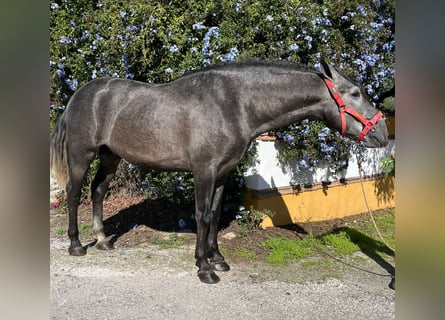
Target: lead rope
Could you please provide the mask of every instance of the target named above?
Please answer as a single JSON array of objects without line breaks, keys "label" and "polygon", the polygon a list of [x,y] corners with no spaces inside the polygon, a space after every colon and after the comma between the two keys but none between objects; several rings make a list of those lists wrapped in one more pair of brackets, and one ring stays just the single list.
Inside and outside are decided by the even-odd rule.
[{"label": "lead rope", "polygon": [[358,154],[359,153],[356,153],[356,157],[358,166],[360,181],[361,187],[365,202],[370,218],[379,237],[383,244],[388,248],[394,253],[395,253],[395,249],[390,246],[384,239],[375,221],[374,217],[370,208],[368,202],[366,194],[364,187],[362,171],[363,171],[362,164],[361,160]]}]

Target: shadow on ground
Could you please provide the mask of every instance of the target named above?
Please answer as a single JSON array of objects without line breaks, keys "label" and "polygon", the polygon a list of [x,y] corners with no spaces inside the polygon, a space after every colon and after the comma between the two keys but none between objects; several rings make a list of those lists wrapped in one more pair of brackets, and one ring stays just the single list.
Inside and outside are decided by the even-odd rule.
[{"label": "shadow on ground", "polygon": [[[145,226],[158,231],[171,232],[177,232],[187,230],[196,234],[196,222],[194,218],[194,206],[185,206],[162,198],[157,200],[146,199],[139,203],[121,210],[104,221],[105,232],[108,236],[112,235],[111,243],[115,243],[120,237],[138,226]],[[219,225],[219,229],[223,229],[229,226],[231,222],[235,219],[235,213],[229,212],[225,212],[221,217]]]},{"label": "shadow on ground", "polygon": [[384,254],[390,257],[395,257],[395,252],[391,249],[387,247],[384,243],[380,241],[370,237],[362,232],[352,228],[342,227],[335,230],[334,232],[344,232],[350,237],[351,241],[359,247],[361,252],[377,263],[381,268],[388,272],[388,275],[392,278],[388,285],[391,289],[395,289],[395,267],[384,258]]}]

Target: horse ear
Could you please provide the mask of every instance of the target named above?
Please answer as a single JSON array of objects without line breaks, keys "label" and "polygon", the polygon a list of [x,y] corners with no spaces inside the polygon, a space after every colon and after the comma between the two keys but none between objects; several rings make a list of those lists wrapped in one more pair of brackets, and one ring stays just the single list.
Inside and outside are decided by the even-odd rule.
[{"label": "horse ear", "polygon": [[321,73],[322,73],[328,77],[332,79],[333,79],[333,73],[332,71],[333,67],[323,59],[320,62],[320,69]]}]

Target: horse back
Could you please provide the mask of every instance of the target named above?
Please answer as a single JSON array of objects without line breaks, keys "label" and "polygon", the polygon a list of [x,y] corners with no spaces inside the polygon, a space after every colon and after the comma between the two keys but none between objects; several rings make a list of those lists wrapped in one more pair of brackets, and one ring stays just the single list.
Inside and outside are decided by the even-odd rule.
[{"label": "horse back", "polygon": [[236,136],[237,130],[236,117],[233,110],[226,110],[234,107],[234,103],[225,103],[225,93],[212,91],[198,84],[185,81],[178,81],[163,85],[148,84],[134,81],[112,78],[99,78],[88,83],[77,92],[69,106],[73,121],[81,130],[73,131],[86,136],[79,140],[91,144],[91,148],[98,148],[102,145],[107,145],[114,153],[127,160],[144,167],[166,170],[194,170],[202,162],[212,162],[229,163],[229,159],[223,159],[225,154],[233,160],[233,152],[241,154],[235,158],[241,157],[248,143]]}]

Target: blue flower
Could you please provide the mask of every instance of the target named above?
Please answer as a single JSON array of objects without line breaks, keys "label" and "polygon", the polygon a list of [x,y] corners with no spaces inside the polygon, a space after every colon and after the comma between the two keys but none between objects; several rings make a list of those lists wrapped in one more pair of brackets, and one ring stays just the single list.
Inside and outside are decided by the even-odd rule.
[{"label": "blue flower", "polygon": [[63,36],[62,36],[59,41],[61,44],[69,44],[71,42],[67,37]]},{"label": "blue flower", "polygon": [[130,25],[126,27],[126,30],[130,32],[135,32],[139,30],[139,29],[138,27],[133,25]]},{"label": "blue flower", "polygon": [[238,211],[244,211],[245,209],[245,207],[241,205],[240,205],[238,209]]},{"label": "blue flower", "polygon": [[174,71],[169,67],[165,69],[165,73],[171,73]]},{"label": "blue flower", "polygon": [[314,28],[315,27],[317,26],[317,24],[321,24],[321,19],[322,18],[318,17],[313,20],[311,22]]},{"label": "blue flower", "polygon": [[295,51],[298,50],[299,46],[297,44],[293,43],[294,44],[291,44],[289,48],[291,51]]},{"label": "blue flower", "polygon": [[120,17],[123,19],[125,19],[127,14],[125,11],[120,11]]},{"label": "blue flower", "polygon": [[[220,38],[219,37],[219,28],[217,27],[211,27],[206,33],[203,39],[204,43],[202,51],[202,55],[204,56],[203,64],[206,65],[210,64],[210,59],[206,59],[212,56],[213,52],[210,47],[210,41],[212,36],[216,39]],[[218,48],[218,45],[216,45],[215,48]]]},{"label": "blue flower", "polygon": [[238,12],[241,10],[242,6],[242,4],[238,1],[237,1],[235,9],[237,13]]},{"label": "blue flower", "polygon": [[173,45],[169,47],[169,51],[172,53],[175,53],[179,51],[179,49],[177,45],[175,45],[177,44]]},{"label": "blue flower", "polygon": [[324,141],[326,137],[330,132],[330,129],[326,127],[324,127],[318,135],[318,139],[321,141]]},{"label": "blue flower", "polygon": [[306,170],[310,167],[309,166],[306,161],[307,160],[301,159],[303,160],[298,161],[297,166],[298,164],[298,169],[301,170]]},{"label": "blue flower", "polygon": [[68,86],[71,91],[75,91],[77,89],[78,85],[78,80],[76,79],[66,79],[65,82]]},{"label": "blue flower", "polygon": [[186,222],[182,219],[181,218],[178,222],[179,227],[180,229],[184,229],[186,226]]},{"label": "blue flower", "polygon": [[266,21],[273,21],[274,20],[273,16],[269,15],[266,16]]},{"label": "blue flower", "polygon": [[235,47],[234,47],[230,49],[230,52],[225,55],[225,61],[229,62],[234,60],[237,55],[239,52],[237,48]]},{"label": "blue flower", "polygon": [[366,15],[367,17],[367,12],[364,7],[363,5],[359,5],[358,4],[357,9],[360,13],[361,15],[365,17]]},{"label": "blue flower", "polygon": [[192,25],[192,29],[195,30],[199,30],[204,29],[206,28],[203,22],[201,21],[199,22],[198,22]]},{"label": "blue flower", "polygon": [[61,111],[65,110],[65,106],[64,105],[58,106],[54,105],[50,105],[50,109],[53,110],[61,110]]},{"label": "blue flower", "polygon": [[56,3],[51,3],[50,8],[53,10],[59,9],[59,5]]},{"label": "blue flower", "polygon": [[303,38],[307,41],[308,47],[308,49],[311,49],[312,47],[312,43],[311,45],[313,38],[311,36],[307,35]]},{"label": "blue flower", "polygon": [[89,32],[87,30],[83,30],[82,33],[81,38],[79,39],[83,40],[87,39],[89,36]]},{"label": "blue flower", "polygon": [[283,140],[287,142],[292,142],[295,138],[295,137],[289,134],[288,134],[284,136],[283,135]]}]

